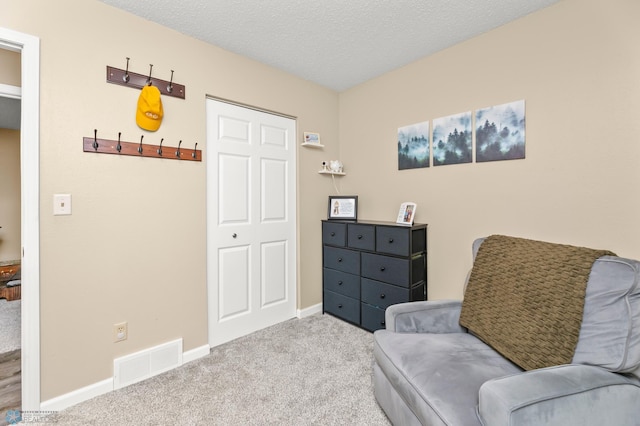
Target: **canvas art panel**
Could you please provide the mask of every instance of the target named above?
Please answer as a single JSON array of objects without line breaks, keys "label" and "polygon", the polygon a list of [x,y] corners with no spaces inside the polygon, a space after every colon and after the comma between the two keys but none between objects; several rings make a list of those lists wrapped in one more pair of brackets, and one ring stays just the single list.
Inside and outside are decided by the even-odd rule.
[{"label": "canvas art panel", "polygon": [[429,121],[414,124],[398,128],[398,170],[429,167],[430,158],[429,141],[429,132],[430,130]]},{"label": "canvas art panel", "polygon": [[513,102],[481,109],[476,111],[476,162],[481,162],[520,159],[525,158],[525,100]]},{"label": "canvas art panel", "polygon": [[467,112],[440,118],[433,120],[433,162],[434,166],[454,164],[469,163],[472,161],[472,112]]}]

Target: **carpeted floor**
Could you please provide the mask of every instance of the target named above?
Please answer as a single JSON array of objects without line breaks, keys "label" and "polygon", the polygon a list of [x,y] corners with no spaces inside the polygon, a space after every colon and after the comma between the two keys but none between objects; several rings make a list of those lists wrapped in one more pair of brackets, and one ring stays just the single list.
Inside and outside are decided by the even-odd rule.
[{"label": "carpeted floor", "polygon": [[208,356],[161,375],[76,405],[51,416],[43,425],[53,422],[70,426],[101,425],[155,425],[365,425],[370,426],[390,424],[374,399],[371,380],[372,348],[372,334],[328,315],[317,314],[301,319],[293,319],[214,348]]}]

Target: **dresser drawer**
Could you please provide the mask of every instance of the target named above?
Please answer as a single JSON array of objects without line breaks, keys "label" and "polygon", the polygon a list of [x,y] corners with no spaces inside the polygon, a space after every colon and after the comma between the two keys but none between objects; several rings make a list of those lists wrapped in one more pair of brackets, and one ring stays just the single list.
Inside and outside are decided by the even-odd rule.
[{"label": "dresser drawer", "polygon": [[378,225],[376,233],[376,252],[393,254],[401,256],[408,256],[410,253],[410,228],[379,226]]},{"label": "dresser drawer", "polygon": [[329,291],[324,291],[324,296],[323,307],[324,311],[332,314],[351,322],[358,324],[360,323],[360,301],[346,296]]},{"label": "dresser drawer", "polygon": [[376,330],[385,328],[385,309],[376,307],[363,303],[361,305],[361,325],[363,328],[373,332]]},{"label": "dresser drawer", "polygon": [[362,253],[362,276],[376,280],[405,287],[410,287],[409,276],[409,260],[368,253]]},{"label": "dresser drawer", "polygon": [[325,268],[323,276],[323,289],[348,296],[356,299],[360,297],[360,276],[351,274],[336,270]]},{"label": "dresser drawer", "polygon": [[323,222],[322,227],[322,240],[323,244],[329,244],[342,247],[346,246],[346,223],[335,223]]},{"label": "dresser drawer", "polygon": [[354,274],[359,275],[360,271],[360,252],[346,249],[324,246],[323,252],[324,260],[324,266],[328,268],[334,269]]},{"label": "dresser drawer", "polygon": [[375,249],[375,228],[373,225],[355,224],[348,224],[347,229],[347,243],[349,247],[357,248],[358,249],[374,251]]},{"label": "dresser drawer", "polygon": [[409,301],[410,297],[409,288],[396,286],[365,278],[362,278],[361,295],[361,300],[368,304],[382,308],[385,308],[391,305]]}]

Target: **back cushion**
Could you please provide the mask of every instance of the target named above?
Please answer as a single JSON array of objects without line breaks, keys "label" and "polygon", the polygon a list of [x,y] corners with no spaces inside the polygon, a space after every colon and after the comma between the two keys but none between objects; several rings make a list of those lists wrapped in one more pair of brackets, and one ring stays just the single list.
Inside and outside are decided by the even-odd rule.
[{"label": "back cushion", "polygon": [[583,319],[578,342],[572,362],[578,364],[597,365],[614,372],[630,372],[640,366],[640,262],[633,260],[611,256],[604,256],[594,262],[587,285]]}]

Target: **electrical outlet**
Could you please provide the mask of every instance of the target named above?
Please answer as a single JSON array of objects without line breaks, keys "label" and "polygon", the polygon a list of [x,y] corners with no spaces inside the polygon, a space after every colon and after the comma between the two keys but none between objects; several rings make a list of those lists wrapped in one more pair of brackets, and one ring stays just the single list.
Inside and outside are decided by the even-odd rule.
[{"label": "electrical outlet", "polygon": [[114,324],[114,342],[118,342],[126,340],[128,336],[128,329],[127,322],[124,322],[120,323]]}]

